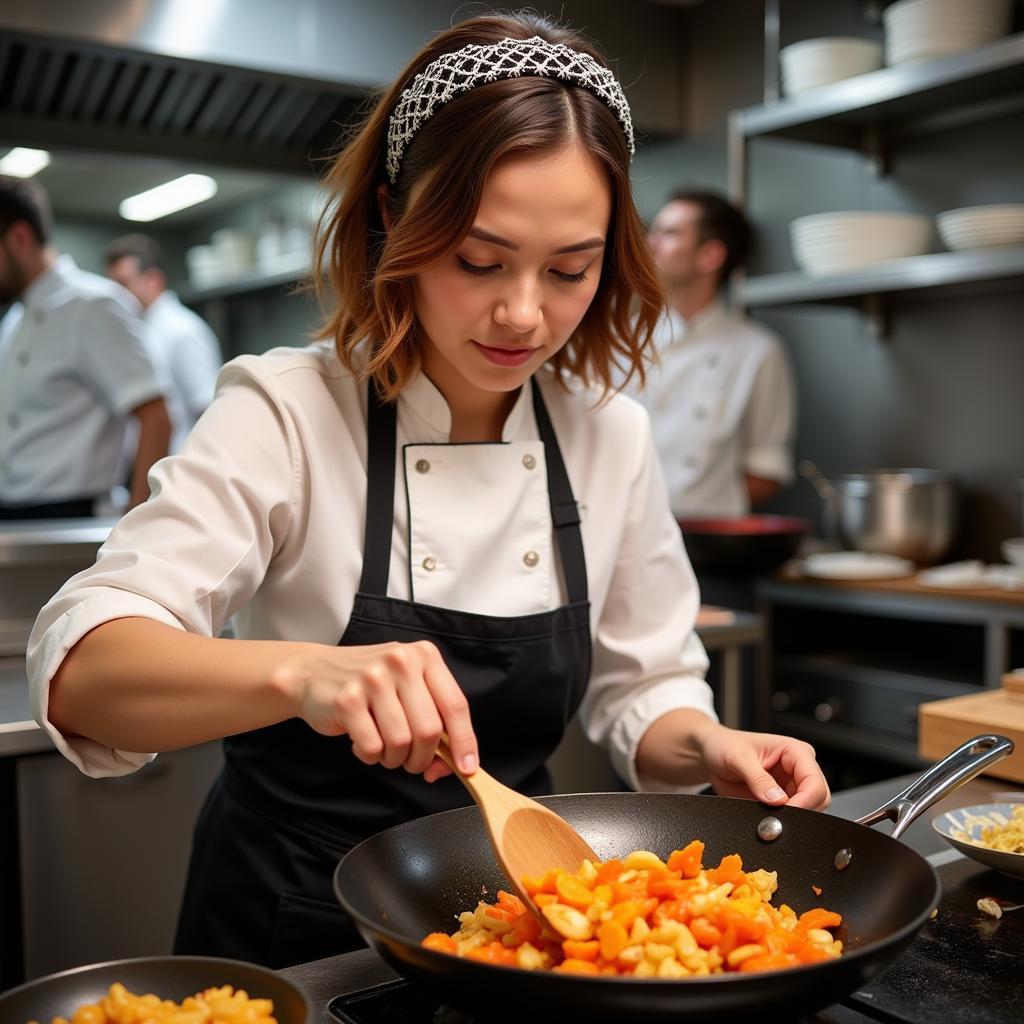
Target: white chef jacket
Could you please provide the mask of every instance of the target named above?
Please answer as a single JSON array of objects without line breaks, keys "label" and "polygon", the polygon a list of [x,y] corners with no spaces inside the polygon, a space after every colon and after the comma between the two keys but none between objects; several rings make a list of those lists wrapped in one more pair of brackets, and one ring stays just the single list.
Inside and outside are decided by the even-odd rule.
[{"label": "white chef jacket", "polygon": [[[216,636],[232,615],[236,637],[337,644],[346,628],[360,580],[366,497],[366,393],[327,343],[236,358],[221,370],[216,397],[178,454],[161,460],[150,472],[152,497],[117,523],[93,567],[73,577],[41,611],[30,638],[27,657],[34,714],[62,752],[85,772],[96,777],[125,774],[156,756],[115,750],[83,738],[65,739],[46,719],[49,682],[67,652],[92,628],[115,617],[144,616],[193,633]],[[668,503],[645,411],[623,395],[596,407],[596,391],[560,388],[548,370],[538,378],[579,506],[587,567],[594,658],[580,719],[589,738],[609,750],[616,769],[637,788],[677,789],[638,777],[633,762],[637,745],[652,721],[674,708],[696,708],[714,718],[705,651],[693,630],[699,602],[696,584]],[[394,517],[388,596],[481,614],[516,616],[547,611],[567,601],[549,511],[544,449],[536,428],[530,387],[522,387],[497,444],[449,444],[450,412],[439,390],[421,373],[398,398]]]},{"label": "white chef jacket", "polygon": [[164,389],[172,430],[169,453],[177,452],[198,418],[212,400],[217,376],[223,361],[220,345],[208,324],[196,313],[182,304],[175,292],[166,289],[143,313],[147,348]]},{"label": "white chef jacket", "polygon": [[0,502],[7,505],[40,504],[104,494],[115,484],[128,412],[162,393],[144,347],[137,303],[127,291],[108,279],[80,270],[66,254],[31,283],[0,325]]},{"label": "white chef jacket", "polygon": [[795,411],[795,387],[786,353],[776,334],[728,309],[716,301],[687,322],[672,306],[661,314],[654,339],[661,363],[651,369],[646,386],[636,397],[650,410],[654,440],[665,474],[672,508],[676,515],[740,516],[751,511],[744,476],[748,474],[785,483],[793,481],[792,452]]}]

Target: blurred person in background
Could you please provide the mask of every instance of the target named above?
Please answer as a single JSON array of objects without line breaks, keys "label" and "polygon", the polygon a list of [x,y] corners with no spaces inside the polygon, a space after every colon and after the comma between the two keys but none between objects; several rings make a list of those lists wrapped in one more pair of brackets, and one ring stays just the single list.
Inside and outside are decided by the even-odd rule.
[{"label": "blurred person in background", "polygon": [[145,328],[144,339],[164,389],[172,424],[170,453],[177,452],[196,421],[212,400],[216,378],[222,363],[222,354],[217,338],[207,323],[196,313],[182,304],[175,292],[167,288],[167,277],[160,246],[153,238],[142,234],[131,234],[115,239],[105,252],[106,271],[109,277],[131,292],[142,305]]},{"label": "blurred person in background", "polygon": [[0,324],[0,520],[93,516],[96,501],[105,498],[116,483],[127,423],[137,419],[139,439],[128,503],[133,507],[148,498],[147,472],[152,464],[167,453],[171,425],[153,365],[146,353],[137,303],[128,292],[105,278],[79,269],[70,256],[59,254],[53,243],[49,198],[38,182],[0,175],[0,305],[11,305]]},{"label": "blurred person in background", "polygon": [[660,364],[651,369],[643,391],[635,395],[649,410],[675,516],[741,516],[767,501],[793,479],[792,452],[796,404],[792,373],[784,347],[774,333],[725,306],[721,294],[733,270],[744,263],[752,234],[745,216],[722,197],[711,192],[681,190],[673,193],[656,215],[649,230],[649,242],[670,299],[655,331]]}]

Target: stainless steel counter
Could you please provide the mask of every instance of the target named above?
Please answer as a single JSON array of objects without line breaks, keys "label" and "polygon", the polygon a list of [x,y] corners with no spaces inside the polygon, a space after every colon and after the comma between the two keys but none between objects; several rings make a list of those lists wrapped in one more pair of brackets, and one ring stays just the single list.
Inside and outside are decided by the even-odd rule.
[{"label": "stainless steel counter", "polygon": [[99,548],[106,539],[117,519],[80,518],[73,519],[6,522],[0,526],[0,567],[11,565],[65,563],[69,561],[79,561],[91,565]]},{"label": "stainless steel counter", "polygon": [[112,519],[67,519],[67,520],[7,522],[0,524],[0,656],[20,656],[24,653],[30,631],[39,610],[68,579],[94,562],[99,548],[103,544],[116,520]]},{"label": "stainless steel counter", "polygon": [[28,686],[24,658],[0,658],[0,757],[16,756],[41,752],[54,749],[51,740],[32,718],[29,708]]}]

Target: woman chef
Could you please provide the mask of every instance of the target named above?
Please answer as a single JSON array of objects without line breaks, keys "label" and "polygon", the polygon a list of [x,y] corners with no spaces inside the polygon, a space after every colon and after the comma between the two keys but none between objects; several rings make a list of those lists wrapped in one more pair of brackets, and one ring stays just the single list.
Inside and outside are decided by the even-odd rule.
[{"label": "woman chef", "polygon": [[[64,754],[93,777],[127,774],[163,751],[224,737],[225,764],[199,819],[177,941],[179,952],[229,955],[278,967],[345,951],[363,943],[333,900],[330,877],[339,857],[363,838],[406,820],[469,802],[433,751],[444,729],[465,772],[481,764],[511,787],[539,795],[549,786],[544,765],[574,713],[635,787],[668,789],[710,781],[719,793],[820,809],[830,797],[810,747],[789,738],[731,731],[716,723],[694,624],[699,598],[659,473],[646,414],[630,399],[609,394],[615,361],[639,371],[663,302],[627,178],[633,131],[621,87],[585,39],[534,16],[473,18],[440,35],[415,58],[337,160],[328,179],[333,198],[321,222],[317,257],[334,297],[320,344],[236,359],[221,372],[217,397],[181,451],[152,470],[152,498],[119,522],[91,569],[72,578],[42,611],[29,644],[36,713]],[[217,638],[232,615],[237,639]]]}]

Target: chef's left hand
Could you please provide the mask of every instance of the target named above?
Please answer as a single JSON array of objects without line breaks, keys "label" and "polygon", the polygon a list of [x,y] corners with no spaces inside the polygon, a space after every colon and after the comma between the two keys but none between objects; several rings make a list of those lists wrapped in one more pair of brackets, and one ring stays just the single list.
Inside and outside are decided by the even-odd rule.
[{"label": "chef's left hand", "polygon": [[732,797],[753,798],[770,805],[784,805],[819,810],[826,808],[831,800],[830,790],[810,745],[794,738],[771,734],[739,731],[716,724],[705,730],[701,738],[701,754],[710,781],[717,795]]}]

